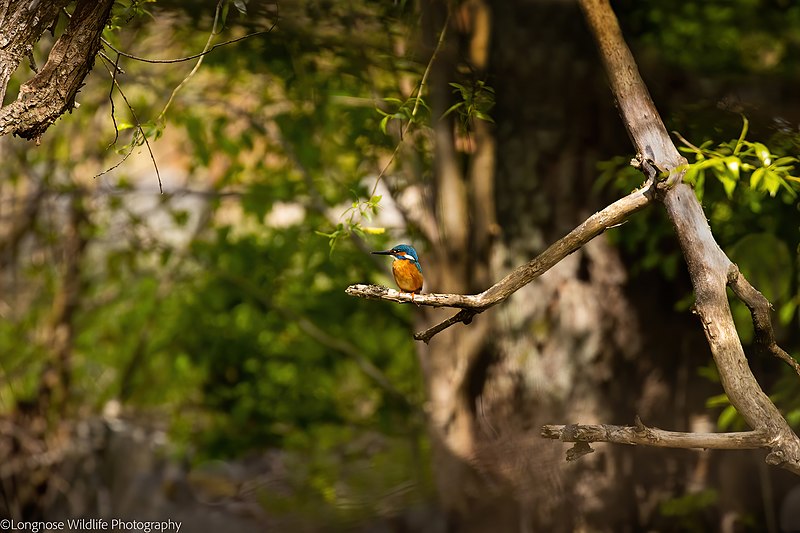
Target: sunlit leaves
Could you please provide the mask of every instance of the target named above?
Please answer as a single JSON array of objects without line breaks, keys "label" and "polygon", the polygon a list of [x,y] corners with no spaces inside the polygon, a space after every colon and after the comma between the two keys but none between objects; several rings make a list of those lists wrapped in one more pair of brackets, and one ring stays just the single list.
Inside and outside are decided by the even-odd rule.
[{"label": "sunlit leaves", "polygon": [[745,140],[749,124],[745,117],[741,134],[738,139],[713,146],[713,141],[706,141],[697,147],[679,136],[684,146],[678,148],[683,152],[694,157],[696,161],[688,166],[684,178],[686,182],[693,184],[697,195],[702,201],[707,175],[709,173],[721,183],[728,198],[732,199],[736,188],[741,182],[757,193],[774,197],[781,190],[794,199],[797,195],[797,189],[800,189],[800,179],[792,175],[795,171],[795,165],[800,161],[793,155],[775,155],[764,143]]},{"label": "sunlit leaves", "polygon": [[328,238],[331,252],[333,252],[338,242],[354,233],[362,237],[366,237],[369,235],[381,235],[385,233],[385,228],[381,227],[364,226],[361,221],[369,221],[373,215],[377,214],[382,195],[373,195],[368,200],[364,201],[357,199],[353,201],[351,205],[339,218],[345,221],[338,223],[335,229],[330,232],[316,231],[317,234]]}]

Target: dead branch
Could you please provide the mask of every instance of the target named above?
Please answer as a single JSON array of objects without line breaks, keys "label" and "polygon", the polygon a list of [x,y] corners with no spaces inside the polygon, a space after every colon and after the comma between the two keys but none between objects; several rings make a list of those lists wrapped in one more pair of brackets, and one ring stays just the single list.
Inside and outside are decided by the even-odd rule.
[{"label": "dead branch", "polygon": [[462,309],[452,317],[426,330],[414,334],[414,340],[421,340],[427,344],[435,335],[454,324],[462,322],[466,325],[470,324],[477,312],[469,309]]},{"label": "dead branch", "polygon": [[769,443],[769,435],[763,431],[756,431],[721,433],[693,433],[669,431],[645,426],[637,417],[635,426],[622,426],[602,424],[596,425],[571,424],[567,425],[546,425],[542,427],[541,437],[576,443],[607,442],[612,443],[670,448],[729,449],[754,449],[766,447]]}]

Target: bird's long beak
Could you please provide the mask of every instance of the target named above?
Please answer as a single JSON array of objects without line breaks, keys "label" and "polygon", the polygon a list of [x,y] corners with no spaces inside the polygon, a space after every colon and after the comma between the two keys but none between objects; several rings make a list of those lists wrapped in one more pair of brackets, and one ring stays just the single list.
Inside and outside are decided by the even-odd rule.
[{"label": "bird's long beak", "polygon": [[392,251],[390,250],[386,250],[388,251],[375,251],[371,252],[372,254],[381,255],[392,255]]}]

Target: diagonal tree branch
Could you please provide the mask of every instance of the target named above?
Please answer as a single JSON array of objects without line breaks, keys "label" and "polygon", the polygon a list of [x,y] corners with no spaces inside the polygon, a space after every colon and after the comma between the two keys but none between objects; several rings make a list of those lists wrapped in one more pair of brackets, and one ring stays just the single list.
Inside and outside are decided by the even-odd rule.
[{"label": "diagonal tree branch", "polygon": [[461,322],[469,323],[474,315],[508,299],[511,295],[552,268],[568,255],[574,252],[606,230],[623,222],[631,215],[647,206],[653,199],[653,187],[654,181],[651,177],[643,187],[618,200],[590,217],[564,237],[550,246],[536,258],[514,270],[501,280],[483,292],[475,295],[443,294],[432,293],[428,294],[413,295],[384,287],[359,284],[348,287],[345,292],[350,295],[370,299],[378,299],[403,303],[412,302],[418,305],[437,307],[449,307],[469,310],[469,313],[460,313],[430,329],[416,334],[414,338],[427,342],[436,334],[454,324]]},{"label": "diagonal tree branch", "polygon": [[[763,446],[771,450],[766,459],[768,464],[778,465],[800,475],[800,440],[756,381],[747,361],[731,315],[726,289],[730,281],[729,273],[733,264],[715,240],[701,206],[694,193],[687,185],[678,183],[685,160],[678,153],[667,132],[643,82],[608,0],[580,0],[580,4],[596,40],[621,116],[637,150],[648,159],[652,159],[657,168],[672,172],[666,184],[659,184],[659,198],[663,203],[683,252],[697,300],[693,310],[701,320],[707,340],[720,375],[720,381],[732,404],[754,430],[768,436]],[[738,283],[740,289],[745,285]]]}]

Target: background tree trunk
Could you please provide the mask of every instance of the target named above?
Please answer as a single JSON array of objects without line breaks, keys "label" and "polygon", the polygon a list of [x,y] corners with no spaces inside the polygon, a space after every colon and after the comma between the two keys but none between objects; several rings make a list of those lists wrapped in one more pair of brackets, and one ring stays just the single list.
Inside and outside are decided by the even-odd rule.
[{"label": "background tree trunk", "polygon": [[[420,350],[428,387],[431,427],[439,492],[455,531],[526,530],[570,531],[580,526],[594,530],[617,530],[657,519],[657,505],[680,489],[700,490],[710,485],[708,455],[665,450],[635,450],[619,447],[597,447],[597,452],[572,465],[564,462],[564,447],[538,438],[539,426],[556,421],[631,423],[637,413],[652,424],[687,430],[691,420],[708,425],[710,420],[699,412],[714,389],[694,372],[708,350],[693,321],[671,311],[677,297],[646,276],[631,284],[622,254],[602,236],[514,295],[507,304],[476,318],[470,326],[453,326]],[[436,248],[431,271],[442,274],[425,290],[460,293],[478,292],[562,236],[605,203],[591,191],[598,176],[596,162],[632,150],[614,106],[591,38],[576,3],[521,1],[466,4],[457,19],[461,48],[451,42],[443,60],[436,63],[431,85],[434,119],[449,107],[447,82],[456,79],[459,56],[475,77],[496,89],[495,128],[479,120],[466,156],[454,150],[453,124],[436,119],[437,216],[444,235]],[[492,25],[488,62],[481,66],[463,58],[473,58],[478,12]],[[430,311],[425,326],[448,315]],[[492,195],[477,194],[476,177]],[[439,31],[441,23],[430,23],[429,35]],[[485,152],[490,150],[492,170],[486,168]],[[469,227],[466,243],[459,230]],[[678,285],[690,289],[686,278]]]}]

